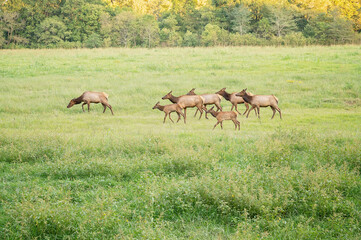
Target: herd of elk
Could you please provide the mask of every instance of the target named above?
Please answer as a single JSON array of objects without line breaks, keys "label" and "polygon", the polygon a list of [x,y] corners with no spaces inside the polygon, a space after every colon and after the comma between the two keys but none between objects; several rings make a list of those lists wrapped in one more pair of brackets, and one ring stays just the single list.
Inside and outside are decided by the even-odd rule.
[{"label": "herd of elk", "polygon": [[[207,113],[209,113],[217,119],[217,122],[213,129],[219,124],[223,127],[222,122],[225,120],[232,120],[235,125],[235,129],[240,129],[240,123],[237,119],[237,113],[242,115],[238,110],[237,104],[245,104],[246,109],[243,115],[247,113],[247,119],[250,111],[254,110],[259,119],[260,117],[259,107],[266,107],[270,106],[273,111],[272,120],[276,110],[280,113],[280,117],[282,120],[281,111],[278,106],[278,99],[273,95],[255,95],[249,92],[246,92],[247,89],[243,89],[241,92],[227,93],[224,88],[213,94],[205,94],[197,95],[195,92],[195,87],[186,94],[177,97],[173,96],[171,91],[162,98],[163,100],[168,99],[174,104],[163,106],[159,105],[159,101],[152,109],[158,109],[165,112],[166,115],[163,122],[164,124],[167,114],[170,118],[170,111],[165,109],[166,106],[172,106],[172,111],[176,111],[178,115],[177,123],[180,119],[181,111],[180,109],[184,109],[184,123],[186,123],[186,108],[198,107],[195,114],[195,116],[199,110],[200,114],[199,120],[205,110],[205,116],[208,120]],[[224,112],[220,104],[222,97],[231,102],[232,106],[231,111],[226,111]],[[207,110],[206,105],[215,105],[218,109],[213,111],[214,106],[211,109]],[[178,105],[179,109],[177,111],[175,105]],[[252,108],[248,108],[250,104]],[[235,108],[236,112],[232,110]]]},{"label": "herd of elk", "polygon": [[[271,119],[273,119],[277,110],[280,115],[280,119],[282,119],[281,109],[278,106],[278,98],[273,95],[255,95],[247,91],[247,88],[242,90],[241,92],[227,93],[224,88],[215,93],[197,95],[195,92],[195,88],[194,88],[186,94],[177,97],[172,95],[172,91],[162,97],[163,100],[168,99],[174,104],[172,104],[161,106],[158,101],[153,108],[164,112],[165,116],[163,122],[164,124],[168,115],[173,124],[174,122],[170,115],[172,112],[176,112],[178,116],[178,123],[182,115],[184,119],[184,123],[186,123],[186,112],[187,108],[197,108],[195,116],[199,110],[200,114],[199,120],[201,118],[204,110],[206,119],[208,119],[207,112],[217,119],[217,123],[214,125],[213,129],[219,124],[223,127],[222,122],[225,120],[232,120],[235,125],[235,129],[240,129],[240,123],[237,119],[237,113],[242,115],[238,110],[237,105],[240,104],[245,104],[246,109],[243,115],[247,113],[247,118],[253,109],[260,120],[260,107],[270,107],[273,112]],[[114,115],[111,105],[108,102],[108,95],[104,92],[97,92],[85,91],[80,97],[72,99],[66,108],[70,108],[76,104],[82,103],[82,109],[85,113],[84,106],[86,103],[88,107],[88,113],[90,110],[90,103],[101,103],[104,108],[103,113],[105,112],[107,107],[108,107],[113,115]],[[220,104],[222,97],[231,102],[232,106],[231,111],[223,111],[223,110]],[[207,105],[215,105],[208,110],[207,109]],[[215,112],[214,107],[218,108]],[[252,108],[248,108],[250,104]],[[181,110],[184,109],[184,114]]]}]

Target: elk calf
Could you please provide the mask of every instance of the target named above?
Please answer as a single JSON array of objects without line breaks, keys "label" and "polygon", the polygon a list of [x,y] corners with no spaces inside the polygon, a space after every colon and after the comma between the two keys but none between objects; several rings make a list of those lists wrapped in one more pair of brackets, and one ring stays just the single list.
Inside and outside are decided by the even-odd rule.
[{"label": "elk calf", "polygon": [[223,111],[217,112],[213,110],[214,106],[211,109],[207,110],[207,112],[213,114],[211,115],[217,119],[217,123],[214,125],[213,130],[220,122],[221,128],[222,130],[223,128],[223,124],[221,123],[225,120],[232,120],[235,126],[235,130],[237,130],[237,126],[238,126],[238,130],[240,130],[240,123],[237,119],[237,113],[233,111],[231,111],[221,112]]},{"label": "elk calf", "polygon": [[160,102],[157,102],[153,108],[154,109],[159,109],[161,111],[165,112],[165,115],[163,123],[164,123],[168,115],[169,117],[169,118],[174,124],[174,122],[171,118],[171,117],[170,113],[175,112],[178,114],[178,118],[177,123],[180,119],[180,115],[184,116],[179,105],[177,104],[171,104],[163,106],[158,103]]},{"label": "elk calf", "polygon": [[108,102],[108,94],[107,94],[104,92],[97,92],[85,91],[80,97],[72,99],[69,103],[67,107],[68,108],[70,108],[75,105],[83,102],[82,107],[83,113],[84,111],[84,105],[87,104],[88,106],[88,113],[90,110],[90,103],[100,103],[102,104],[104,108],[103,113],[105,112],[107,106],[109,108],[113,116],[114,115],[111,106]]},{"label": "elk calf", "polygon": [[247,88],[245,89],[235,95],[243,98],[245,102],[249,103],[252,107],[249,111],[247,115],[247,119],[248,118],[249,112],[253,109],[257,109],[258,114],[258,118],[260,118],[260,107],[266,107],[270,106],[273,111],[273,114],[271,118],[273,120],[276,110],[278,111],[280,115],[280,119],[282,119],[280,107],[279,109],[278,104],[278,99],[273,95],[251,95],[246,92]]}]

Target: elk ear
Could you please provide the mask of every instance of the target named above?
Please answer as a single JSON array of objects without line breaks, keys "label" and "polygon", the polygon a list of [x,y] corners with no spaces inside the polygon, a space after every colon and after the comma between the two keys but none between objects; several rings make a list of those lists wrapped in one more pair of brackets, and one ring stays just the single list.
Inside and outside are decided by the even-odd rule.
[{"label": "elk ear", "polygon": [[247,87],[246,89],[243,90],[246,91],[247,91]]},{"label": "elk ear", "polygon": [[222,88],[221,91],[227,90],[226,89],[226,88]]},{"label": "elk ear", "polygon": [[161,102],[159,101],[155,104],[157,105]]}]

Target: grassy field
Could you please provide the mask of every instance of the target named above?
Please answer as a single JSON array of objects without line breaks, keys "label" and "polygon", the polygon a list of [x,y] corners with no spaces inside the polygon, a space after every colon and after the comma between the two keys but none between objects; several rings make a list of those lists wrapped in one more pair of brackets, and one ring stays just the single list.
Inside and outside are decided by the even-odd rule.
[{"label": "grassy field", "polygon": [[[134,238],[157,239],[359,239],[361,232],[361,46],[338,46],[333,47],[279,48],[268,47],[214,48],[54,50],[18,50],[0,51],[0,239],[130,239]],[[213,93],[224,87],[231,93],[247,87],[253,94],[276,94],[283,116],[281,121],[278,114],[271,121],[272,109],[261,109],[261,121],[252,112],[249,118],[240,115],[241,131],[234,131],[233,122],[224,122],[224,129],[211,130],[216,121],[211,115],[209,120],[193,118],[195,109],[188,110],[188,124],[163,122],[164,113],[151,109],[157,101],[169,104],[160,98],[172,89],[175,96],[187,93],[194,86],[197,93]],[[68,102],[86,90],[107,92],[115,114],[102,114],[103,106],[92,104],[90,113],[83,113],[79,104],[67,110]],[[228,111],[232,105],[223,99],[221,105]]]}]

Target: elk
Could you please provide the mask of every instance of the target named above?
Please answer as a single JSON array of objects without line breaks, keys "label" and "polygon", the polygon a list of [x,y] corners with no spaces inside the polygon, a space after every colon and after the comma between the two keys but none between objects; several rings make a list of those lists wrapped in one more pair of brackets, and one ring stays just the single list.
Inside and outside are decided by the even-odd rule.
[{"label": "elk", "polygon": [[[200,97],[201,95],[204,99],[204,104],[203,102],[205,109],[206,109],[206,105],[210,105],[213,104],[217,107],[217,111],[220,110],[222,111],[222,107],[220,106],[221,98],[222,98],[221,95],[217,94],[201,94]],[[194,91],[196,89],[194,88],[185,95],[196,95]],[[205,118],[208,119],[207,114],[208,112],[206,111]],[[196,116],[198,109],[197,109],[194,116]]]},{"label": "elk", "polygon": [[245,113],[244,111],[243,115],[247,113],[248,109],[249,111],[249,106],[247,102],[245,102],[243,98],[238,96],[236,96],[236,92],[234,93],[228,93],[224,90],[227,88],[223,88],[219,91],[215,93],[218,94],[225,98],[226,100],[231,102],[232,104],[232,105],[231,112],[235,106],[235,109],[241,116],[242,114],[238,111],[237,104],[240,104],[244,103],[246,108]]},{"label": "elk", "polygon": [[76,104],[79,104],[83,102],[82,107],[83,112],[85,112],[84,109],[84,105],[87,104],[88,106],[88,113],[90,110],[90,103],[100,103],[102,104],[104,108],[103,113],[105,112],[107,106],[109,108],[113,116],[113,111],[111,106],[108,102],[108,94],[107,94],[104,92],[99,92],[85,91],[81,96],[77,98],[73,98],[69,103],[67,107],[68,108],[70,108]]},{"label": "elk", "polygon": [[177,104],[173,104],[165,105],[163,106],[159,104],[160,102],[158,101],[153,108],[154,109],[159,109],[159,110],[164,112],[165,114],[164,120],[163,122],[164,124],[167,117],[168,115],[169,117],[169,118],[174,124],[174,122],[171,118],[171,117],[170,113],[175,112],[178,114],[178,118],[177,123],[180,119],[180,115],[184,116],[179,105]]},{"label": "elk", "polygon": [[176,97],[172,95],[172,91],[169,92],[169,93],[162,97],[163,100],[168,99],[173,103],[177,103],[183,110],[184,108],[184,123],[186,123],[186,109],[189,108],[197,107],[197,109],[201,112],[200,119],[202,115],[204,107],[203,108],[203,104],[204,100],[203,97],[196,95],[192,96],[188,95],[184,95],[182,96]]},{"label": "elk", "polygon": [[220,123],[221,127],[222,130],[223,128],[223,124],[221,123],[225,120],[232,120],[235,125],[235,130],[237,130],[237,126],[238,126],[238,130],[240,130],[240,123],[237,119],[237,113],[234,111],[225,111],[227,112],[219,111],[221,112],[215,111],[213,110],[214,106],[211,109],[207,110],[207,112],[213,114],[211,115],[217,119],[217,123],[214,125],[213,130],[214,130],[216,126]]},{"label": "elk", "polygon": [[277,109],[280,115],[280,119],[282,119],[280,107],[279,109],[278,104],[278,100],[276,96],[272,95],[251,95],[246,92],[247,88],[245,89],[235,95],[243,98],[245,102],[249,103],[252,107],[249,111],[247,115],[247,119],[248,118],[249,112],[253,109],[257,109],[258,114],[258,118],[260,118],[260,107],[266,107],[270,106],[273,111],[273,114],[271,118],[272,119],[273,119]]}]

